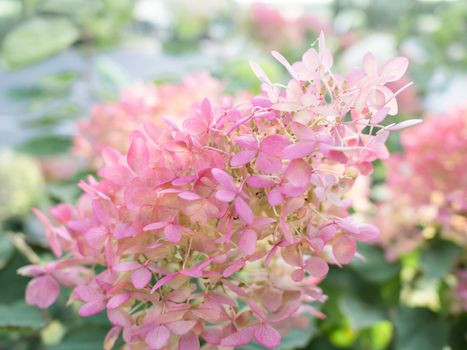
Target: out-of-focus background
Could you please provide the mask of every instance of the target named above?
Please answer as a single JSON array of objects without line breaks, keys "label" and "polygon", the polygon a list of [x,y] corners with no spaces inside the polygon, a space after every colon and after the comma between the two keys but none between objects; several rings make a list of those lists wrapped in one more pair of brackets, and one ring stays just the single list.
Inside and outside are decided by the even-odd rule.
[{"label": "out-of-focus background", "polygon": [[[20,266],[49,258],[51,253],[45,242],[41,226],[31,212],[32,206],[46,209],[56,203],[76,201],[79,191],[76,182],[94,172],[99,163],[98,154],[104,143],[125,149],[125,136],[136,121],[129,121],[136,105],[156,110],[163,100],[168,113],[183,112],[183,106],[204,98],[203,94],[220,96],[235,95],[237,99],[259,91],[259,83],[247,64],[250,59],[259,63],[274,81],[283,81],[284,71],[269,53],[273,49],[281,52],[291,61],[297,60],[315,41],[321,30],[325,33],[328,44],[336,54],[335,71],[344,72],[359,64],[367,51],[372,51],[380,62],[399,54],[410,58],[409,71],[401,85],[390,87],[396,91],[411,80],[415,83],[399,95],[399,119],[425,118],[425,124],[389,139],[389,150],[397,155],[377,165],[372,176],[359,182],[352,193],[354,215],[363,217],[382,228],[381,239],[373,245],[360,248],[367,262],[356,261],[347,269],[334,269],[322,287],[331,299],[321,308],[328,318],[315,321],[312,329],[288,338],[280,349],[429,350],[467,350],[467,178],[467,2],[462,0],[289,0],[285,1],[95,0],[0,0],[0,349],[100,349],[108,326],[104,317],[77,318],[75,310],[66,307],[67,293],[62,291],[60,302],[47,311],[40,311],[24,304],[24,292],[28,279],[15,274]],[[147,89],[156,89],[156,93],[149,99]]]}]

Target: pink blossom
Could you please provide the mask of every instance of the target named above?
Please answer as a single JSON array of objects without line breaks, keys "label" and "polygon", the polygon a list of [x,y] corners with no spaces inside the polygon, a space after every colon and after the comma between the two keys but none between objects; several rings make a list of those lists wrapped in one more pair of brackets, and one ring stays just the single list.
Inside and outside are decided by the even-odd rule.
[{"label": "pink blossom", "polygon": [[[405,59],[396,59],[378,69],[346,79],[331,73],[333,59],[322,34],[318,42],[318,51],[309,51],[298,64],[291,65],[280,55],[274,54],[290,71],[292,78],[285,89],[271,83],[259,66],[252,65],[263,84],[264,93],[234,107],[206,99],[181,116],[184,121],[179,124],[170,122],[163,128],[146,121],[124,139],[123,152],[107,147],[102,152],[103,166],[98,170],[99,179],[90,177],[78,185],[84,192],[75,206],[61,205],[52,210],[55,226],[42,213],[36,212],[46,228],[46,235],[58,260],[66,258],[72,268],[86,269],[91,275],[88,279],[63,281],[54,269],[32,275],[41,278],[30,286],[28,302],[47,307],[56,293],[57,283],[73,288],[72,301],[80,303],[79,314],[84,317],[105,311],[113,327],[104,341],[109,350],[119,336],[131,348],[178,349],[200,349],[200,336],[210,346],[240,347],[254,340],[268,348],[276,348],[293,322],[302,320],[307,315],[324,316],[309,304],[327,300],[318,286],[326,277],[331,264],[341,267],[351,262],[356,254],[356,242],[374,239],[379,233],[375,227],[353,221],[347,211],[351,203],[344,198],[361,172],[370,173],[372,161],[386,157],[385,141],[390,130],[379,122],[372,125],[375,134],[366,132],[369,122],[379,110],[394,105],[394,94],[374,96],[379,91],[385,91],[385,83],[396,79],[406,68]],[[131,97],[118,107],[141,121],[140,116],[146,114],[146,94]],[[171,95],[161,104],[170,103]],[[43,295],[48,290],[53,292],[51,296]],[[44,290],[35,288],[44,285]]]}]

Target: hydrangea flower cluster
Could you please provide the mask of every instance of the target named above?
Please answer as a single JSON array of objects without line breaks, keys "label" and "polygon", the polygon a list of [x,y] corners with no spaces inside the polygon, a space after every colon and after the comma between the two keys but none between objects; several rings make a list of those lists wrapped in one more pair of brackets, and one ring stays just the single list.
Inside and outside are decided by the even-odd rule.
[{"label": "hydrangea flower cluster", "polygon": [[301,61],[291,64],[277,52],[272,53],[293,76],[286,86],[271,83],[260,67],[252,62],[252,68],[263,84],[263,93],[242,104],[227,109],[214,105],[207,99],[189,113],[181,125],[169,121],[164,127],[145,122],[139,130],[132,133],[130,145],[126,154],[108,147],[102,153],[104,164],[99,171],[100,181],[93,178],[79,184],[84,193],[76,206],[61,204],[51,210],[55,226],[41,212],[36,213],[44,223],[49,243],[58,260],[39,266],[24,267],[20,273],[34,277],[27,289],[27,302],[42,307],[49,307],[57,297],[60,284],[74,289],[70,300],[82,302],[78,312],[83,317],[105,312],[113,325],[104,342],[105,349],[110,349],[121,335],[128,349],[199,349],[202,338],[206,349],[238,347],[255,341],[268,348],[278,347],[282,336],[294,325],[304,325],[309,315],[323,316],[312,304],[326,299],[317,285],[326,277],[330,265],[344,266],[356,256],[356,242],[374,239],[379,233],[373,225],[354,222],[347,213],[350,202],[342,199],[360,173],[370,174],[373,161],[389,156],[384,144],[390,131],[415,123],[380,125],[386,115],[397,113],[396,96],[384,84],[401,78],[409,62],[404,58],[396,58],[379,67],[371,53],[364,57],[364,68],[354,70],[346,78],[331,73],[333,59],[321,34],[317,50],[310,48]]},{"label": "hydrangea flower cluster", "polygon": [[[392,199],[385,204],[386,208],[396,201],[401,209],[396,212],[405,211],[407,207],[412,207],[412,218],[408,220],[411,227],[421,223],[425,226],[432,226],[436,229],[441,231],[445,238],[451,239],[462,245],[467,245],[467,219],[465,214],[467,210],[467,179],[464,174],[467,167],[467,108],[459,108],[443,115],[427,117],[422,125],[412,129],[404,131],[401,135],[401,142],[405,153],[392,155],[387,161],[387,185]],[[401,236],[399,230],[396,236]],[[416,239],[417,235],[412,235]]]},{"label": "hydrangea flower cluster", "polygon": [[251,25],[255,28],[252,32],[257,38],[260,43],[265,44],[269,48],[280,48],[283,50],[288,50],[293,48],[297,49],[305,46],[309,37],[318,33],[322,30],[327,34],[332,33],[331,24],[318,17],[311,15],[304,15],[294,18],[289,18],[285,16],[279,11],[269,5],[262,3],[255,3],[249,8]]},{"label": "hydrangea flower cluster", "polygon": [[199,102],[208,95],[213,102],[231,104],[226,96],[226,101],[222,101],[222,93],[224,89],[222,82],[205,73],[194,73],[185,77],[182,82],[176,84],[172,83],[163,83],[158,85],[141,83],[133,86],[124,91],[118,101],[101,104],[94,107],[89,118],[78,122],[78,133],[74,141],[74,154],[86,159],[90,165],[98,166],[102,164],[100,157],[102,149],[109,146],[123,152],[128,148],[131,132],[136,129],[146,120],[159,126],[164,124],[163,117],[167,116],[176,119],[183,118],[194,107],[199,106]]}]

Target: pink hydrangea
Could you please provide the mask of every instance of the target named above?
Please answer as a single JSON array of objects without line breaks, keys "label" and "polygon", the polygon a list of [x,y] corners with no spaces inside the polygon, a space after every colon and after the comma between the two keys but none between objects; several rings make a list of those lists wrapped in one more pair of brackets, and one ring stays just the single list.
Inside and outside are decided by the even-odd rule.
[{"label": "pink hydrangea", "polygon": [[78,134],[75,138],[74,153],[79,156],[85,158],[89,164],[97,166],[101,165],[100,155],[104,147],[109,146],[123,152],[128,148],[130,133],[138,128],[144,120],[160,126],[164,124],[163,119],[165,117],[177,120],[187,115],[193,107],[197,107],[205,96],[210,96],[213,102],[231,104],[226,96],[225,100],[222,95],[224,88],[223,83],[206,73],[195,73],[187,76],[179,84],[165,83],[157,85],[140,83],[125,90],[118,101],[101,104],[94,107],[89,118],[78,122]]},{"label": "pink hydrangea", "polygon": [[[273,53],[293,76],[285,88],[271,83],[259,66],[251,64],[263,84],[263,93],[238,106],[225,108],[205,100],[191,111],[181,125],[170,123],[162,127],[146,121],[138,131],[132,132],[128,150],[123,153],[106,147],[102,154],[104,164],[99,171],[100,180],[90,178],[79,186],[85,192],[75,206],[61,205],[52,210],[55,227],[40,213],[58,263],[87,269],[91,277],[85,281],[73,280],[72,301],[80,302],[79,314],[84,317],[105,311],[113,327],[104,341],[104,349],[110,349],[120,335],[129,349],[199,349],[202,338],[207,347],[238,347],[254,341],[268,348],[275,348],[293,324],[302,324],[308,314],[324,317],[310,304],[326,300],[318,286],[328,273],[330,265],[342,266],[350,263],[356,253],[356,242],[373,240],[379,232],[373,225],[355,222],[348,215],[349,202],[344,196],[360,173],[370,174],[373,161],[388,156],[384,144],[390,130],[402,127],[397,125],[381,126],[383,119],[397,108],[395,97],[384,84],[401,78],[407,67],[407,59],[396,58],[377,68],[371,56],[365,58],[365,67],[343,77],[331,73],[332,57],[321,34],[318,50],[308,49],[301,61],[290,65],[279,53]],[[41,275],[49,277],[30,286],[28,301],[42,307],[48,306],[54,299],[43,294],[52,289],[54,298],[57,287],[55,282],[62,283],[53,269]],[[47,286],[43,289],[35,288],[37,284]]]},{"label": "pink hydrangea", "polygon": [[[391,198],[386,206],[396,205],[400,207],[398,212],[412,211],[411,226],[419,225],[439,228],[444,236],[461,244],[467,244],[467,219],[465,215],[467,208],[467,178],[464,173],[467,168],[467,108],[459,108],[443,115],[428,116],[423,124],[415,128],[404,131],[401,135],[401,142],[404,149],[404,153],[393,155],[387,162],[387,187]],[[401,236],[399,229],[396,236]]]},{"label": "pink hydrangea", "polygon": [[302,15],[298,17],[292,18],[285,16],[276,9],[264,3],[255,3],[250,8],[251,26],[253,26],[253,30],[250,30],[260,43],[266,44],[267,48],[272,49],[274,48],[284,50],[294,49],[305,47],[310,36],[314,35],[322,30],[327,34],[331,33],[332,29],[330,24],[324,20],[313,15]]}]

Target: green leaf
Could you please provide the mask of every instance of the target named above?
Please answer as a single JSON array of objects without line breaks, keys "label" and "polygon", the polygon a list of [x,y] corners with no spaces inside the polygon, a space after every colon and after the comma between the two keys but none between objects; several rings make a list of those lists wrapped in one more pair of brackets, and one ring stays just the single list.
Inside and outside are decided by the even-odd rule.
[{"label": "green leaf", "polygon": [[31,262],[27,260],[20,254],[16,252],[13,256],[8,262],[6,266],[0,272],[0,302],[5,304],[8,303],[13,303],[24,299],[24,294],[26,286],[30,278],[23,277],[17,274],[17,269],[22,266],[26,265]]},{"label": "green leaf", "polygon": [[10,259],[13,255],[15,250],[13,245],[6,235],[6,234],[0,232],[0,269],[3,269],[9,261]]},{"label": "green leaf", "polygon": [[103,346],[103,342],[106,334],[109,329],[108,327],[96,326],[97,325],[88,326],[84,325],[82,326],[78,326],[73,328],[68,331],[63,339],[63,341],[56,345],[48,347],[48,350],[80,350],[84,349],[89,350],[101,350]]},{"label": "green leaf", "polygon": [[387,318],[383,310],[375,305],[371,305],[363,302],[355,297],[350,295],[344,295],[339,301],[341,309],[349,320],[351,328],[354,330],[359,330],[369,328],[374,325],[381,322],[386,320]]},{"label": "green leaf", "polygon": [[1,53],[1,57],[8,68],[16,68],[37,62],[63,50],[75,42],[79,35],[78,31],[70,21],[64,18],[50,17],[35,17],[19,24],[15,27],[5,36],[2,47]]},{"label": "green leaf", "polygon": [[398,310],[395,319],[396,337],[395,350],[441,350],[447,343],[448,326],[447,322],[438,315],[427,309],[419,308],[403,308]]},{"label": "green leaf", "polygon": [[463,314],[453,323],[450,331],[449,340],[449,345],[452,350],[463,350],[467,349],[467,314]]},{"label": "green leaf", "polygon": [[436,240],[425,250],[423,252],[420,259],[420,267],[428,279],[438,279],[447,275],[452,269],[457,258],[462,251],[462,248],[449,241],[441,240]]},{"label": "green leaf", "polygon": [[401,267],[399,263],[390,263],[385,259],[383,250],[377,247],[366,244],[358,244],[358,252],[363,255],[366,261],[363,261],[356,259],[350,265],[352,269],[358,273],[361,278],[367,281],[375,283],[380,283],[388,280],[398,275]]},{"label": "green leaf", "polygon": [[18,151],[26,153],[37,156],[54,155],[68,152],[71,147],[72,143],[71,139],[66,136],[52,135],[50,136],[46,136],[29,140],[17,146]]},{"label": "green leaf", "polygon": [[0,304],[0,328],[24,328],[32,330],[38,330],[42,328],[47,324],[40,311],[40,310],[35,307],[27,305],[23,302],[17,302],[19,303],[4,305],[6,304]]}]

